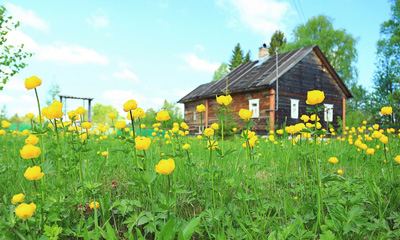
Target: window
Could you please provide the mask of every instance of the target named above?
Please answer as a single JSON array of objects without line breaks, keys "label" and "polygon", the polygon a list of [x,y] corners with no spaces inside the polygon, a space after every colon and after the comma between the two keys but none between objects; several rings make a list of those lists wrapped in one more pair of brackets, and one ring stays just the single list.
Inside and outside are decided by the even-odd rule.
[{"label": "window", "polygon": [[252,118],[258,118],[259,116],[259,99],[253,99],[249,100],[249,110],[254,112],[253,113]]},{"label": "window", "polygon": [[291,103],[291,118],[294,119],[298,119],[299,113],[299,100],[295,99],[290,99]]},{"label": "window", "polygon": [[333,104],[324,104],[325,107],[324,112],[324,120],[327,122],[332,122],[333,120]]},{"label": "window", "polygon": [[196,120],[196,110],[194,111],[193,120]]}]

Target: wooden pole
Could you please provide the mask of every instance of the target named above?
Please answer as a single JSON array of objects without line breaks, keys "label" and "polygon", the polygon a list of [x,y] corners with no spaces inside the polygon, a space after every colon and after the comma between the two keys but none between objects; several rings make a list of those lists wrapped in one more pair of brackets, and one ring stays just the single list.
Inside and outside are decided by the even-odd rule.
[{"label": "wooden pole", "polygon": [[271,88],[269,92],[270,94],[269,98],[270,102],[270,109],[269,116],[270,126],[270,130],[274,130],[275,120],[275,90]]},{"label": "wooden pole", "polygon": [[91,113],[91,101],[93,100],[89,99],[88,102],[88,121],[91,122],[92,122]]}]

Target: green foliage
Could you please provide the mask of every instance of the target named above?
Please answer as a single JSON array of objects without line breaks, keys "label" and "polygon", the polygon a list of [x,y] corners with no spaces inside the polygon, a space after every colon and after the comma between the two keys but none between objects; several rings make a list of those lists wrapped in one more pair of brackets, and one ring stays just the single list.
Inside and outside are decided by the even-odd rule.
[{"label": "green foliage", "polygon": [[393,114],[389,116],[389,123],[400,122],[400,79],[399,81],[400,73],[400,43],[399,45],[400,37],[400,1],[393,1],[391,9],[391,19],[382,23],[380,31],[381,37],[377,44],[377,69],[374,76],[374,84],[375,92],[374,100],[378,103],[393,107]]},{"label": "green foliage", "polygon": [[271,38],[270,43],[269,42],[270,47],[268,49],[270,57],[276,54],[276,50],[278,50],[278,53],[282,53],[285,49],[287,43],[287,39],[285,38],[284,33],[279,30],[275,31]]},{"label": "green foliage", "polygon": [[301,24],[295,28],[293,33],[294,37],[294,41],[288,44],[284,51],[291,51],[303,47],[310,46],[317,44],[335,70],[345,83],[348,84],[356,79],[357,75],[357,70],[354,63],[357,61],[357,51],[356,46],[357,40],[349,33],[345,29],[335,30],[332,23],[333,19],[323,15],[318,15],[320,16],[310,18],[305,25]]},{"label": "green foliage", "polygon": [[[226,63],[221,63],[221,64],[217,70],[215,70],[213,75],[212,82],[216,81],[221,79],[229,73],[228,66],[228,64]],[[247,58],[247,55],[246,56]]]},{"label": "green foliage", "polygon": [[243,63],[247,63],[251,61],[251,55],[250,57],[251,54],[250,49],[245,56],[245,57],[243,61]]},{"label": "green foliage", "polygon": [[241,48],[240,43],[238,43],[234,48],[233,52],[232,50],[232,55],[229,61],[229,71],[231,71],[240,65],[240,64],[249,62],[251,61],[250,56],[250,51],[247,52],[246,56],[244,56],[243,51]]},{"label": "green foliage", "polygon": [[33,53],[28,53],[24,51],[24,45],[19,46],[7,45],[7,34],[11,31],[13,31],[19,27],[19,22],[12,22],[12,16],[8,16],[6,8],[2,5],[0,8],[0,47],[0,65],[2,66],[0,69],[0,91],[3,89],[4,85],[8,82],[9,78],[13,76],[19,72],[19,71],[28,65],[24,62],[27,57],[31,57]]},{"label": "green foliage", "polygon": [[108,116],[109,113],[114,112],[117,116],[118,119],[118,112],[116,108],[110,105],[104,105],[97,103],[93,106],[93,110],[92,121],[94,123],[100,124],[98,123],[104,123],[102,124],[108,123],[108,125],[112,126],[112,121]]},{"label": "green foliage", "polygon": [[5,105],[4,104],[0,111],[0,121],[5,120],[7,115],[7,106]]}]

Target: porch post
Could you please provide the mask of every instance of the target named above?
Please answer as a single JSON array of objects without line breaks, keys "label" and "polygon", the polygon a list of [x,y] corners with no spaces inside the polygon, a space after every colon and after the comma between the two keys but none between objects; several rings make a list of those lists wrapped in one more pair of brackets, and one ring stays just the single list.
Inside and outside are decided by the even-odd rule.
[{"label": "porch post", "polygon": [[269,92],[270,107],[269,112],[270,130],[274,130],[275,120],[275,90],[271,88]]}]

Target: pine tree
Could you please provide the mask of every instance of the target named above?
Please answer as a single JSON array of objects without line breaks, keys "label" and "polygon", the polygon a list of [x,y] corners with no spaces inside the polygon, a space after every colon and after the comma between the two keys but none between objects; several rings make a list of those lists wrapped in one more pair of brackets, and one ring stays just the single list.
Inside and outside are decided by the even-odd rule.
[{"label": "pine tree", "polygon": [[287,41],[285,37],[284,38],[284,33],[279,30],[278,30],[272,35],[270,43],[270,48],[267,50],[269,51],[269,55],[272,56],[276,54],[276,50],[278,50],[278,53],[280,53],[285,49]]},{"label": "pine tree", "polygon": [[246,63],[251,61],[250,54],[251,54],[250,51],[251,50],[249,50],[246,55],[244,60],[243,63]]},{"label": "pine tree", "polygon": [[235,47],[233,51],[233,53],[229,62],[229,70],[231,71],[237,67],[241,64],[242,64],[244,59],[243,52],[240,46],[240,43],[238,43]]}]

